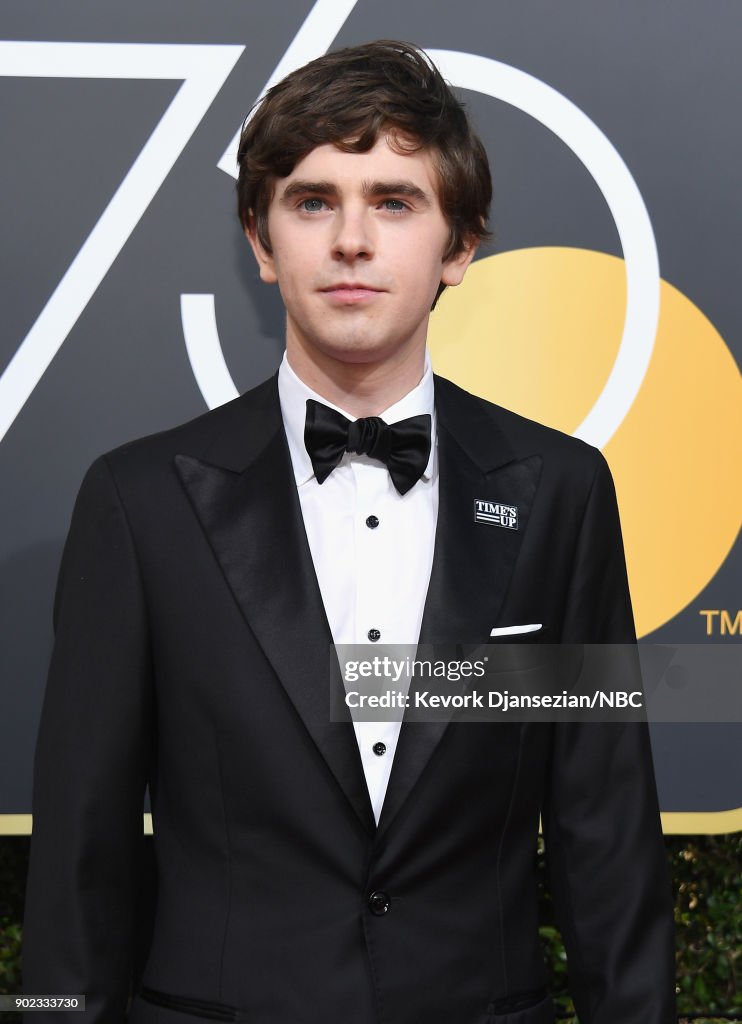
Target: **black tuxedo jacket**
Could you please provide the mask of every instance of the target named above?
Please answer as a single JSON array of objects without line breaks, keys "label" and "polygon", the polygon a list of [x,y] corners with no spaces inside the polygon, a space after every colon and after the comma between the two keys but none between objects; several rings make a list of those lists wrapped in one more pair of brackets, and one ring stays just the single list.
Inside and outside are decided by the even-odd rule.
[{"label": "black tuxedo jacket", "polygon": [[[381,819],[375,826],[352,725],[329,721],[329,631],[307,542],[283,428],[275,379],[181,427],[122,447],[93,463],[80,491],[64,553],[55,605],[56,638],[35,764],[34,823],[24,943],[25,991],[87,994],[86,1020],[112,1024],[189,1024],[225,1019],[260,1024],[546,1024],[553,1019],[537,929],[535,845],[542,816],[556,907],[569,954],[570,982],[582,1024],[669,1024],[674,1021],[672,916],[647,732],[642,724],[433,723],[403,724]],[[609,471],[597,450],[483,401],[437,377],[440,500],[434,559],[420,640],[447,643],[487,641],[492,626],[542,622],[543,638],[555,642],[623,642],[634,636],[615,497]],[[130,1004],[142,844],[142,803],[150,784],[157,872],[154,924],[143,974]],[[475,498],[518,506],[517,531],[474,522]]]}]

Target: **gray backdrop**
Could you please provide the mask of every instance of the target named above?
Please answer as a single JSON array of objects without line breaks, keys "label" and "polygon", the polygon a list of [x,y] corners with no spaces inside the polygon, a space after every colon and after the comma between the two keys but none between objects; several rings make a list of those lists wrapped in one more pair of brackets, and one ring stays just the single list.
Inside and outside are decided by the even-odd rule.
[{"label": "gray backdrop", "polygon": [[[51,641],[51,609],[55,575],[75,493],[87,466],[101,451],[200,414],[207,408],[187,359],[180,316],[181,293],[213,293],[225,360],[240,391],[273,373],[282,353],[282,311],[277,291],[260,285],[236,219],[233,180],[216,165],[246,113],[314,5],[308,0],[282,0],[278,3],[193,0],[5,0],[0,11],[0,39],[70,42],[240,45],[245,48],[114,260],[0,442],[0,603],[0,815],[30,811],[31,758]],[[482,54],[527,71],[571,99],[600,126],[630,167],[651,215],[663,277],[699,306],[739,358],[742,317],[738,300],[740,221],[738,182],[742,151],[738,120],[742,7],[734,0],[460,0],[455,4],[424,1],[357,0],[332,47],[393,35],[427,47]],[[33,73],[20,76],[0,65],[3,158],[0,167],[2,206],[0,372],[5,370],[180,87],[175,79],[45,77],[42,53]],[[576,246],[621,256],[617,231],[601,193],[581,163],[559,139],[513,106],[472,92],[463,95],[490,151],[496,188],[492,219],[498,252],[532,246]],[[740,807],[739,724],[654,727],[653,738],[662,807],[667,811],[714,811]],[[699,642],[703,625],[698,608],[739,608],[740,543],[692,605],[647,639],[665,642]]]}]

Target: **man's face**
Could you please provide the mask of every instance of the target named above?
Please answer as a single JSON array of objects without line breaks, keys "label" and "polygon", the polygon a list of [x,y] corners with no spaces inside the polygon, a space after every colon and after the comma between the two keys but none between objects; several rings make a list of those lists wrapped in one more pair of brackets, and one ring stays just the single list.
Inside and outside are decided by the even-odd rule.
[{"label": "man's face", "polygon": [[288,177],[278,179],[267,217],[272,254],[261,246],[253,227],[247,232],[265,282],[278,282],[287,312],[287,347],[290,354],[299,347],[305,358],[326,364],[328,359],[348,363],[377,364],[406,357],[424,348],[430,309],[440,283],[458,285],[474,253],[471,248],[443,262],[450,233],[437,196],[437,175],[428,152],[398,153],[381,137],[367,153],[346,153],[329,144],[319,146],[298,163]]}]

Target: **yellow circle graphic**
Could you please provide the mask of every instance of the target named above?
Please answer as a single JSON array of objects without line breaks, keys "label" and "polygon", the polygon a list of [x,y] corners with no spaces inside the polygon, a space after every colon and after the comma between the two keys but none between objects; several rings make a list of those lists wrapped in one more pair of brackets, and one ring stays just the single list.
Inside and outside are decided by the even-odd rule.
[{"label": "yellow circle graphic", "polygon": [[[623,423],[604,450],[616,483],[638,634],[644,636],[673,618],[706,586],[726,559],[739,531],[742,506],[742,378],[725,342],[702,312],[676,288],[662,280],[660,314],[655,349],[641,389]],[[462,285],[446,292],[430,321],[429,342],[435,370],[471,392],[571,434],[587,415],[605,384],[619,348],[627,302],[623,259],[590,250],[551,247],[520,250],[483,258],[471,266]]]}]

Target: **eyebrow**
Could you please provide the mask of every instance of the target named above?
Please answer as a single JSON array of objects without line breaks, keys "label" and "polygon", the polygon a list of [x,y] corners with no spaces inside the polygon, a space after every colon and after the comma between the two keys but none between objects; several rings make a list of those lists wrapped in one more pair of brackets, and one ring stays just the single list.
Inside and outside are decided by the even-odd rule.
[{"label": "eyebrow", "polygon": [[[362,186],[363,197],[402,196],[415,200],[422,206],[431,206],[431,198],[422,188],[407,180],[397,180],[395,181],[363,181]],[[323,181],[295,180],[287,186],[280,198],[281,204],[287,204],[293,199],[300,195],[309,195],[325,197],[337,195],[337,187],[331,181]]]},{"label": "eyebrow", "polygon": [[362,187],[364,196],[371,197],[377,197],[393,195],[406,197],[417,201],[424,206],[428,206],[432,203],[429,195],[418,186],[407,180],[364,182]]}]

